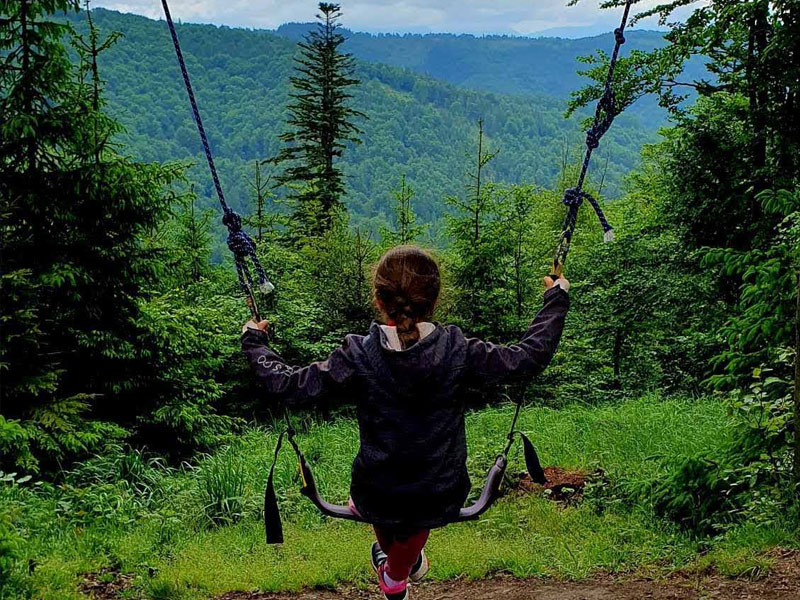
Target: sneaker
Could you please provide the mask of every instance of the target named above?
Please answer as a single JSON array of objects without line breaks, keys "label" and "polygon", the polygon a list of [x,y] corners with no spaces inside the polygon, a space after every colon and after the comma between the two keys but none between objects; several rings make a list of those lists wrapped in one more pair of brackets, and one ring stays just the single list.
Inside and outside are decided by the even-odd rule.
[{"label": "sneaker", "polygon": [[371,556],[371,561],[373,568],[378,576],[378,580],[381,591],[386,600],[408,600],[409,596],[407,582],[403,581],[394,585],[388,585],[385,578],[385,571],[387,556],[382,550],[377,542],[372,545]]},{"label": "sneaker", "polygon": [[419,582],[427,575],[430,565],[423,549],[422,550],[408,578],[413,582]]}]

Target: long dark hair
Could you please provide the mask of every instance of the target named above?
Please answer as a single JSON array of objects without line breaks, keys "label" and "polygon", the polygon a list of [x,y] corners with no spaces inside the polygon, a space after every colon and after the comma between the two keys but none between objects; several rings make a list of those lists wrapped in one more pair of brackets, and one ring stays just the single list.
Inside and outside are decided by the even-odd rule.
[{"label": "long dark hair", "polygon": [[431,318],[439,295],[441,283],[438,264],[428,252],[416,246],[410,245],[403,245],[392,248],[384,254],[374,271],[373,284],[373,292],[381,310],[394,322],[402,347],[407,348],[419,341],[419,333],[416,324]]}]

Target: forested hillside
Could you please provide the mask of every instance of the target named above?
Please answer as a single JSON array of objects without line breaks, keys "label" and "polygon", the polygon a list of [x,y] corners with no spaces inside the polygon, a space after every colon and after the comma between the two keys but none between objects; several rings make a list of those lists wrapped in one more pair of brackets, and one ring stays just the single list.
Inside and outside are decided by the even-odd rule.
[{"label": "forested hillside", "polygon": [[[480,89],[505,94],[544,94],[563,98],[586,82],[578,73],[581,67],[578,57],[613,47],[614,39],[612,32],[594,37],[574,39],[539,37],[488,36],[478,37],[466,34],[373,34],[362,32],[347,32],[347,49],[360,59],[408,68],[467,88]],[[663,32],[635,30],[627,33],[626,53],[632,50],[650,50],[664,45]],[[275,30],[277,34],[297,42],[314,25],[307,23],[288,23]]]},{"label": "forested hillside", "polygon": [[[462,194],[466,183],[465,171],[476,148],[478,118],[483,120],[489,147],[501,151],[489,169],[490,180],[550,186],[563,167],[565,151],[574,163],[582,141],[579,118],[563,119],[567,98],[541,95],[509,97],[460,88],[397,67],[361,62],[357,74],[363,83],[355,89],[353,102],[368,118],[361,123],[363,143],[347,152],[345,170],[349,187],[348,205],[357,219],[387,220],[392,191],[403,174],[417,191],[417,210],[422,220],[431,221],[444,214],[443,197]],[[234,206],[244,210],[251,196],[245,179],[252,174],[252,161],[276,155],[280,146],[277,135],[282,131],[295,46],[291,40],[270,33],[203,25],[181,25],[178,29],[225,188]],[[211,197],[211,184],[205,173],[201,150],[165,23],[99,9],[94,18],[102,32],[121,31],[125,37],[99,58],[108,93],[109,109],[127,129],[124,139],[129,152],[144,160],[191,160],[199,164],[190,175],[202,197]],[[623,115],[607,138],[598,160],[596,180],[605,175],[605,194],[617,195],[622,178],[636,163],[641,145],[654,139],[655,132],[634,116]],[[80,31],[86,24],[79,16],[73,21]]]},{"label": "forested hillside", "polygon": [[[361,32],[347,32],[346,49],[362,60],[403,67],[466,88],[514,95],[541,94],[563,99],[586,83],[580,72],[585,68],[578,58],[613,48],[614,37],[611,32],[601,35],[572,39],[554,37],[476,36],[465,34],[373,34]],[[646,97],[630,108],[630,113],[639,116],[645,129],[653,130],[667,123],[667,111],[660,107],[656,97]],[[644,30],[631,30],[626,33],[625,53],[636,51],[649,51],[665,46],[664,32]],[[689,79],[710,78],[701,57],[692,57],[684,67],[684,76]],[[274,31],[296,42],[312,25],[307,23],[288,23]]]}]

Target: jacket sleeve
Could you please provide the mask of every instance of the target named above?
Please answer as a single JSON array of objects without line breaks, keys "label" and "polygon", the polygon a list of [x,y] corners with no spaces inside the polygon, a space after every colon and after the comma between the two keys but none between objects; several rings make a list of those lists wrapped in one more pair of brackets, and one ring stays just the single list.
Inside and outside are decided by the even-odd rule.
[{"label": "jacket sleeve", "polygon": [[352,342],[349,338],[342,347],[338,348],[325,360],[302,367],[288,365],[281,356],[267,346],[267,336],[266,332],[247,328],[242,335],[242,350],[258,380],[275,399],[285,400],[288,404],[298,406],[309,405],[331,392],[340,391],[352,380],[355,371],[350,351]]},{"label": "jacket sleeve", "polygon": [[469,377],[480,382],[489,381],[498,382],[512,377],[537,376],[547,367],[556,351],[560,340],[569,306],[569,297],[567,292],[557,286],[547,291],[544,296],[544,306],[533,320],[521,340],[517,344],[498,345],[473,338],[467,338],[466,371]]}]

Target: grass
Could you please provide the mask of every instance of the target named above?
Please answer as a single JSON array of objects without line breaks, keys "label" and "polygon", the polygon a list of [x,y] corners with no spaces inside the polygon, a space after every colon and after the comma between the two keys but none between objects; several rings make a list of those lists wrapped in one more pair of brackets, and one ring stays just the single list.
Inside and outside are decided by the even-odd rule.
[{"label": "grass", "polygon": [[[129,597],[177,600],[203,599],[231,590],[296,590],[304,586],[371,585],[367,551],[372,538],[366,525],[323,519],[297,491],[294,458],[290,451],[283,453],[275,474],[285,521],[286,542],[282,547],[266,546],[260,516],[262,490],[275,439],[275,433],[253,428],[220,452],[201,461],[195,468],[161,472],[146,489],[110,482],[34,494],[20,486],[0,488],[0,502],[7,501],[17,527],[24,530],[26,556],[37,561],[33,575],[17,574],[17,586],[41,600],[78,598],[78,574],[110,566],[138,576]],[[582,578],[599,571],[624,572],[645,569],[717,569],[729,575],[758,575],[769,566],[760,552],[774,545],[798,543],[794,535],[775,525],[745,524],[718,540],[696,540],[654,516],[648,506],[602,499],[563,509],[542,498],[512,494],[502,499],[480,522],[454,525],[433,532],[429,546],[434,578],[479,577],[500,572],[521,576]],[[612,487],[624,487],[627,481],[652,481],[665,473],[665,457],[722,447],[729,441],[732,423],[716,401],[649,397],[613,406],[594,407],[574,406],[559,410],[536,408],[524,410],[519,428],[531,434],[545,465],[603,469]],[[313,425],[298,439],[307,456],[314,461],[317,479],[325,495],[339,502],[347,498],[350,464],[358,443],[356,423],[343,419],[335,424]],[[510,405],[474,412],[467,419],[470,454],[469,469],[477,486],[500,448],[511,414]],[[515,449],[511,471],[523,469],[520,449]],[[96,505],[112,503],[112,511]]]}]

